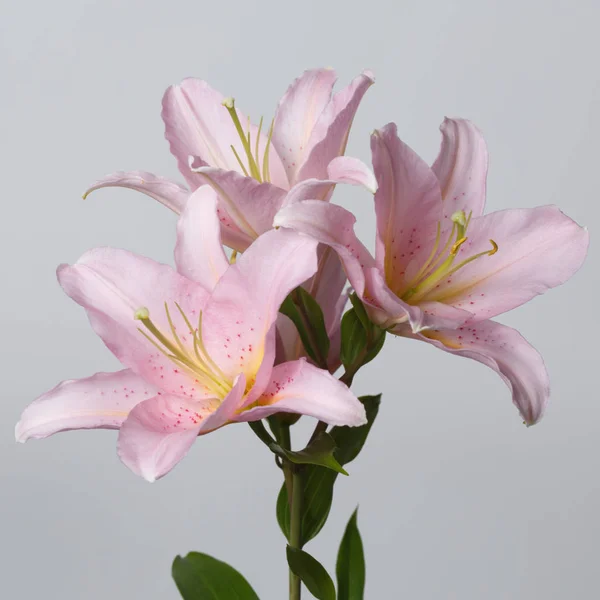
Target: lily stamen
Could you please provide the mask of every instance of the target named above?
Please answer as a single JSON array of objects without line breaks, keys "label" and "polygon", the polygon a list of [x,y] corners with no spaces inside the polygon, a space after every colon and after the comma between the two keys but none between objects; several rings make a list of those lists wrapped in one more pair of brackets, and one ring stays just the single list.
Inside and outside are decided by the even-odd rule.
[{"label": "lily stamen", "polygon": [[448,238],[442,250],[438,252],[441,235],[441,223],[437,224],[436,238],[429,256],[417,273],[405,287],[396,294],[403,300],[415,305],[424,300],[440,283],[444,279],[449,277],[468,264],[483,256],[495,254],[498,250],[498,245],[491,239],[492,249],[472,256],[454,266],[454,262],[461,248],[468,241],[467,232],[473,211],[467,216],[463,210],[453,213],[451,217],[452,227]]},{"label": "lily stamen", "polygon": [[165,303],[165,311],[174,342],[162,333],[150,318],[148,309],[143,307],[137,310],[134,315],[135,320],[140,320],[151,335],[139,328],[139,330],[159,351],[176,364],[184,369],[193,377],[199,380],[219,398],[223,398],[228,394],[232,387],[231,383],[210,357],[201,339],[200,332],[200,319],[198,330],[194,329],[189,320],[179,305],[175,303],[193,339],[194,356],[185,346],[178,335],[166,302]]}]

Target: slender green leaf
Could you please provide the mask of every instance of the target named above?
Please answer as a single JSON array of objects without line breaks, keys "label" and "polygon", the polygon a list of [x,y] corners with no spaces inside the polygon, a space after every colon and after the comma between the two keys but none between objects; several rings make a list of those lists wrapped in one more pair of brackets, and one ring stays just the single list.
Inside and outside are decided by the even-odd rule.
[{"label": "slender green leaf", "polygon": [[365,331],[369,331],[369,330],[373,325],[368,315],[362,302],[358,297],[356,293],[352,293],[350,297],[351,303],[359,319],[363,325]]},{"label": "slender green leaf", "polygon": [[386,331],[379,328],[373,329],[373,336],[369,345],[368,350],[365,357],[362,362],[362,365],[365,365],[373,360],[379,353],[383,347],[386,337]]},{"label": "slender green leaf", "polygon": [[[305,544],[316,536],[326,523],[332,505],[334,485],[337,477],[337,472],[322,467],[308,465],[303,473],[304,487],[304,493],[302,513],[301,534],[302,543]],[[334,453],[340,464],[345,465],[356,458],[364,445],[379,409],[381,394],[373,396],[364,396],[359,399],[365,407],[368,423],[360,427],[333,427],[329,433],[335,441],[337,448]],[[283,484],[277,499],[276,512],[279,525],[285,537],[289,540],[290,519],[287,489]]]},{"label": "slender green leaf", "polygon": [[291,571],[300,578],[310,592],[319,600],[336,600],[335,586],[331,578],[323,566],[309,554],[302,550],[287,545],[287,560]]},{"label": "slender green leaf", "polygon": [[326,368],[330,342],[326,329],[322,310],[314,298],[303,287],[298,287],[289,295],[280,307],[280,312],[292,320],[297,329],[304,347],[309,357],[313,359],[320,367]]},{"label": "slender green leaf", "polygon": [[289,541],[290,533],[290,515],[287,488],[284,482],[281,488],[276,501],[276,517],[281,530],[286,539]]},{"label": "slender green leaf", "polygon": [[331,437],[333,438],[337,447],[335,455],[341,465],[346,465],[356,458],[362,449],[365,443],[378,412],[381,399],[381,394],[369,396],[362,396],[359,399],[365,408],[367,419],[367,423],[359,427],[349,427],[345,426],[333,427],[330,432]]},{"label": "slender green leaf", "polygon": [[341,324],[341,336],[340,357],[343,365],[347,369],[356,364],[367,345],[367,333],[362,323],[357,314],[355,309],[351,309],[344,314]]},{"label": "slender green leaf", "polygon": [[314,465],[322,466],[342,474],[347,475],[347,473],[335,458],[334,453],[336,447],[334,439],[327,432],[321,432],[305,449],[298,451],[291,451],[281,447],[277,444],[271,444],[270,446],[273,452],[295,464]]},{"label": "slender green leaf", "polygon": [[185,557],[177,556],[173,562],[172,575],[181,595],[184,600],[259,600],[259,598],[245,578],[231,566],[208,555],[196,552],[191,552]]},{"label": "slender green leaf", "polygon": [[337,558],[336,569],[338,588],[338,600],[363,600],[365,583],[365,563],[363,546],[357,523],[357,509],[353,514],[348,523],[340,545]]}]

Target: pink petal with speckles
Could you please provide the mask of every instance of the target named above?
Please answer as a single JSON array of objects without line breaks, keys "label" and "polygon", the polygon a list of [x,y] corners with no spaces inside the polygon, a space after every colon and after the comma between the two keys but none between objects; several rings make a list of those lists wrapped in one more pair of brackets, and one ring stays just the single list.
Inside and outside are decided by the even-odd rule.
[{"label": "pink petal with speckles", "polygon": [[384,274],[388,286],[394,290],[401,288],[405,283],[404,274],[407,265],[415,254],[427,243],[434,238],[437,227],[442,218],[442,205],[440,188],[437,178],[426,163],[398,137],[396,125],[392,123],[373,133],[371,140],[373,164],[378,187],[375,197],[375,206],[377,222],[376,258],[378,267]]},{"label": "pink petal with speckles", "polygon": [[187,453],[198,435],[203,420],[209,414],[209,410],[195,402],[168,395],[160,395],[138,404],[131,412],[123,424],[119,433],[117,451],[122,462],[135,473],[152,482],[168,473]]},{"label": "pink petal with speckles", "polygon": [[271,355],[271,349],[266,348],[267,335],[275,321],[281,304],[289,292],[313,275],[317,268],[316,251],[317,241],[288,230],[272,230],[259,237],[241,257],[227,271],[219,281],[203,312],[202,337],[209,354],[227,376],[244,373],[249,381],[253,381],[264,359],[265,354]]},{"label": "pink petal with speckles", "polygon": [[29,439],[41,439],[58,432],[79,429],[118,429],[134,406],[156,394],[155,388],[129,369],[113,373],[99,373],[83,379],[64,381],[32,402],[24,411],[15,430],[16,440],[23,443]]},{"label": "pink petal with speckles", "polygon": [[136,406],[122,425],[118,441],[118,454],[122,461],[135,473],[152,482],[168,473],[187,453],[198,435],[210,432],[230,422],[241,405],[246,383],[243,376],[238,378],[231,391],[219,405],[217,400],[195,401],[168,395],[158,395]]},{"label": "pink petal with speckles", "polygon": [[364,407],[347,387],[327,371],[316,368],[303,359],[276,366],[272,371],[271,382],[258,401],[259,406],[240,413],[234,420],[241,421],[250,421],[259,420],[277,412],[290,412],[311,416],[332,425],[360,426],[366,423],[366,417]]},{"label": "pink petal with speckles", "polygon": [[148,308],[152,320],[161,331],[170,335],[170,329],[165,308],[166,301],[175,326],[183,343],[192,348],[192,337],[175,304],[179,304],[192,323],[197,323],[199,315],[207,300],[209,294],[204,288],[180,275],[170,267],[123,250],[108,248],[98,248],[85,253],[74,266],[61,265],[58,270],[58,280],[67,294],[86,309],[93,328],[122,363],[158,388],[168,393],[186,397],[203,398],[211,394],[157,349],[140,331],[144,326],[133,317],[140,307]]},{"label": "pink petal with speckles", "polygon": [[471,256],[490,250],[490,238],[498,244],[498,251],[491,256],[484,255],[463,267],[451,276],[442,280],[440,286],[428,298],[472,312],[476,320],[484,320],[512,309],[565,282],[580,268],[587,253],[590,233],[553,206],[544,206],[531,209],[515,209],[500,211],[472,220],[467,232],[467,242],[462,245],[455,260],[457,264]]},{"label": "pink petal with speckles", "polygon": [[486,183],[488,164],[488,155],[486,145],[481,132],[470,121],[463,119],[450,119],[446,118],[440,128],[442,135],[442,144],[438,157],[432,166],[432,170],[439,180],[446,218],[456,211],[463,211],[468,215],[471,211],[473,218],[483,215],[486,196]]},{"label": "pink petal with speckles", "polygon": [[492,321],[485,321],[463,326],[456,330],[445,330],[431,331],[417,337],[447,352],[473,359],[486,365],[498,373],[512,392],[513,402],[518,409],[526,424],[533,425],[542,417],[550,392],[548,375],[542,357],[516,330]]}]

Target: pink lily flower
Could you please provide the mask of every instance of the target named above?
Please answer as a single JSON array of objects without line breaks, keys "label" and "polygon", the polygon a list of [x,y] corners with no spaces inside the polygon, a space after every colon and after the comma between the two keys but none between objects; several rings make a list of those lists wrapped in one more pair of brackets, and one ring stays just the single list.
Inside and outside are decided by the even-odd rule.
[{"label": "pink lily flower", "polygon": [[350,281],[365,304],[373,321],[393,333],[427,342],[447,352],[479,361],[496,371],[511,390],[514,403],[529,426],[541,418],[549,396],[549,379],[541,356],[517,331],[489,319],[531,300],[535,296],[565,282],[578,270],[586,256],[589,233],[553,206],[505,210],[483,216],[488,160],[486,146],[480,131],[467,120],[446,119],[441,127],[442,143],[439,155],[431,168],[398,138],[394,123],[373,133],[371,141],[374,168],[379,188],[374,196],[377,221],[376,256],[372,257],[353,233],[354,216],[338,206],[302,201],[286,207],[276,218],[275,224],[305,232],[334,247],[343,261]]},{"label": "pink lily flower", "polygon": [[261,237],[231,266],[222,248],[216,211],[217,197],[209,187],[202,187],[190,197],[180,219],[175,257],[178,270],[123,250],[100,248],[86,252],[74,266],[63,265],[58,268],[58,280],[67,294],[86,309],[93,328],[126,369],[115,373],[100,373],[86,379],[65,381],[33,402],[24,412],[16,428],[16,440],[23,442],[32,438],[43,438],[60,431],[95,428],[119,429],[118,453],[123,463],[150,482],[166,474],[183,458],[197,437],[231,423],[258,420],[277,412],[291,412],[309,415],[332,424],[358,426],[366,421],[363,407],[349,389],[326,371],[314,367],[303,359],[274,366],[276,318],[280,304],[291,290],[313,275],[317,267],[315,240],[288,230],[272,230]]},{"label": "pink lily flower", "polygon": [[[364,94],[374,81],[372,74],[366,71],[353,80],[348,86],[332,95],[336,75],[332,69],[308,70],[292,83],[280,102],[271,126],[265,129],[262,119],[257,127],[236,108],[234,100],[223,96],[204,81],[191,78],[169,88],[164,95],[162,116],[165,124],[165,134],[182,174],[192,191],[207,183],[213,186],[219,195],[219,214],[224,243],[241,252],[260,235],[271,228],[274,216],[284,203],[289,192],[295,197],[328,199],[335,183],[342,182],[366,186],[374,191],[375,182],[372,172],[359,160],[343,156],[354,116]],[[181,212],[191,192],[180,184],[146,172],[135,171],[114,173],[96,182],[85,192],[84,197],[94,190],[106,187],[125,187],[137,190],[155,199],[177,213]]]},{"label": "pink lily flower", "polygon": [[[275,215],[285,205],[305,199],[329,200],[336,183],[362,185],[374,193],[376,184],[372,171],[358,159],[343,156],[353,120],[363,95],[374,82],[372,74],[366,70],[346,87],[332,95],[336,75],[332,69],[316,69],[307,71],[292,83],[280,102],[274,119],[269,129],[253,125],[236,107],[232,98],[226,98],[204,81],[190,78],[168,89],[164,95],[162,116],[171,150],[191,190],[209,183],[219,194],[219,216],[224,244],[238,251],[243,251],[260,235],[272,228]],[[305,285],[322,307],[328,332],[333,341],[330,353],[330,367],[332,371],[339,366],[339,331],[346,279],[337,256],[327,249],[319,249],[319,274]],[[177,213],[181,212],[191,192],[179,183],[145,172],[114,173],[94,183],[84,194],[84,198],[93,190],[106,187],[126,187],[145,193]],[[281,341],[278,361],[301,357],[303,350],[295,328],[281,315],[279,331]]]}]

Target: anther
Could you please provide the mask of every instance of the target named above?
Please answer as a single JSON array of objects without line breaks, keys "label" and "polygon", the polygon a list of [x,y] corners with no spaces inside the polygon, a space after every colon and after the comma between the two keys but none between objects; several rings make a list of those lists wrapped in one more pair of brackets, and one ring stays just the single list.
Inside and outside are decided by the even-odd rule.
[{"label": "anther", "polygon": [[495,254],[498,250],[498,246],[496,242],[493,240],[491,239],[489,240],[492,246],[492,251],[491,249],[488,253],[488,256],[491,256]]},{"label": "anther", "polygon": [[461,239],[457,240],[451,249],[450,254],[455,255],[459,252],[458,251],[463,244],[467,241],[467,237],[462,237]]}]

